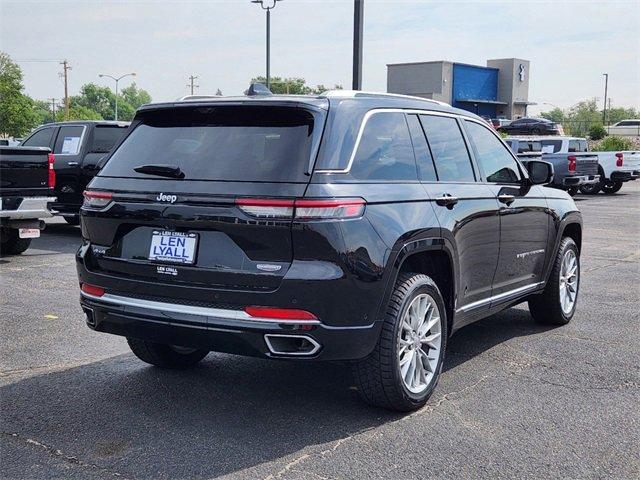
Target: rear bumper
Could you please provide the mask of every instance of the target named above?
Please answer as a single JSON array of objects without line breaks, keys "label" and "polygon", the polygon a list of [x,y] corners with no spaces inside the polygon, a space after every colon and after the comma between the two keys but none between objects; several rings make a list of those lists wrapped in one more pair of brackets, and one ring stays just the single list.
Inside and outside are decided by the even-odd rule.
[{"label": "rear bumper", "polygon": [[613,181],[618,181],[625,182],[629,181],[634,180],[640,177],[640,170],[634,170],[628,169],[630,170],[617,170],[612,172],[610,178]]},{"label": "rear bumper", "polygon": [[[376,343],[379,333],[379,325],[351,327],[330,327],[318,321],[298,321],[294,322],[251,318],[241,310],[199,307],[163,302],[147,301],[108,293],[102,297],[95,297],[82,292],[80,302],[87,317],[87,325],[94,330],[153,342],[256,357],[301,359],[321,361],[326,360],[351,360],[365,357]],[[277,353],[268,340],[269,336],[284,336],[288,338],[306,338],[314,347],[305,353]]]},{"label": "rear bumper", "polygon": [[600,179],[600,175],[576,175],[574,176],[568,176],[563,179],[563,186],[567,187],[582,186],[580,185],[593,184],[598,183]]},{"label": "rear bumper", "polygon": [[48,203],[55,201],[55,197],[28,197],[20,199],[13,197],[10,199],[14,202],[19,202],[17,208],[5,209],[0,210],[0,218],[23,219],[34,219],[47,218],[52,216],[52,212],[47,207]]}]

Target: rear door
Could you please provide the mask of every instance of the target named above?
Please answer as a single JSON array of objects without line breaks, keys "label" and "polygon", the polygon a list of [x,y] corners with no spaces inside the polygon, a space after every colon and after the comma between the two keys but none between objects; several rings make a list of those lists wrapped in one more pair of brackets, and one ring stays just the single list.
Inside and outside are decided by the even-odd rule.
[{"label": "rear door", "polygon": [[[454,117],[434,115],[418,115],[428,143],[426,155],[418,156],[418,163],[421,179],[429,197],[435,202],[434,208],[444,236],[454,248],[459,263],[457,309],[462,312],[481,311],[489,307],[488,299],[491,295],[492,281],[498,263],[500,228],[498,213],[498,204],[494,194],[488,186],[478,182],[479,176],[475,170],[458,120]],[[436,178],[434,182],[431,172],[435,169]]]},{"label": "rear door", "polygon": [[544,193],[539,186],[530,186],[523,183],[522,174],[517,162],[509,150],[492,131],[478,122],[464,120],[465,129],[484,184],[489,188],[499,203],[500,233],[500,248],[499,261],[493,282],[492,297],[507,296],[510,292],[517,294],[518,289],[534,288],[537,283],[542,281],[543,269],[548,247],[548,229],[550,218]]},{"label": "rear door", "polygon": [[[291,223],[293,199],[304,195],[323,123],[324,112],[297,107],[259,106],[220,106],[201,107],[184,106],[140,113],[132,126],[132,131],[112,155],[88,189],[113,192],[112,203],[103,210],[83,208],[83,232],[96,246],[96,264],[99,269],[117,274],[162,281],[238,290],[270,291],[278,287],[292,260]],[[96,217],[107,217],[108,221],[95,221]]]},{"label": "rear door", "polygon": [[103,124],[105,125],[96,124],[90,133],[85,153],[80,164],[81,175],[80,180],[80,188],[83,189],[99,170],[102,161],[112,149],[122,138],[127,130],[127,124]]}]

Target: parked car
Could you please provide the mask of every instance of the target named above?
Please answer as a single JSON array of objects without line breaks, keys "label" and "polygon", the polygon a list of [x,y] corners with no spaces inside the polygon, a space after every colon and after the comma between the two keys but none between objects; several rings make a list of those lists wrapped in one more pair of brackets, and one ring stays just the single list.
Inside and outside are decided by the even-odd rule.
[{"label": "parked car", "polygon": [[43,219],[52,216],[47,207],[48,203],[55,201],[54,192],[56,176],[53,168],[54,156],[48,148],[25,148],[0,146],[0,254],[5,255],[13,255],[20,254],[27,250],[33,238],[40,237],[40,232],[45,226]]},{"label": "parked car", "polygon": [[549,120],[541,118],[522,118],[512,121],[509,125],[500,126],[498,130],[509,134],[510,135],[556,135],[560,134],[560,128],[558,124]]},{"label": "parked car", "polygon": [[[548,186],[565,190],[572,196],[576,194],[580,187],[599,184],[600,178],[598,171],[598,160],[596,154],[583,151],[581,142],[584,141],[584,146],[586,150],[586,139],[563,139],[563,137],[538,138],[532,137],[523,138],[515,137],[508,137],[505,141],[521,160],[537,159],[551,163],[554,169],[554,176]],[[561,152],[563,140],[567,142],[569,151]]]},{"label": "parked car", "polygon": [[618,136],[629,136],[633,137],[640,136],[640,119],[629,119],[618,122],[612,126],[605,127],[608,134]]},{"label": "parked car", "polygon": [[370,404],[405,412],[423,406],[433,391],[441,371],[448,338],[456,329],[526,300],[535,320],[556,325],[567,324],[575,313],[579,285],[582,220],[574,201],[564,192],[539,186],[549,182],[553,170],[547,162],[530,161],[526,170],[491,127],[471,113],[433,101],[393,95],[338,91],[316,96],[283,96],[227,97],[141,106],[124,140],[109,155],[105,165],[89,185],[81,212],[83,243],[76,255],[82,305],[90,329],[125,336],[136,357],[155,366],[184,368],[195,365],[212,350],[266,358],[352,361],[359,395]]},{"label": "parked car", "polygon": [[70,224],[79,225],[79,210],[83,200],[83,192],[87,184],[99,169],[101,160],[123,136],[129,123],[125,122],[95,121],[73,121],[69,122],[52,123],[40,126],[35,130],[22,142],[21,146],[50,148],[56,157],[55,168],[57,176],[56,196],[57,200],[51,207]]},{"label": "parked car", "polygon": [[490,122],[496,130],[511,123],[511,120],[503,118],[492,118],[494,119],[490,119]]}]

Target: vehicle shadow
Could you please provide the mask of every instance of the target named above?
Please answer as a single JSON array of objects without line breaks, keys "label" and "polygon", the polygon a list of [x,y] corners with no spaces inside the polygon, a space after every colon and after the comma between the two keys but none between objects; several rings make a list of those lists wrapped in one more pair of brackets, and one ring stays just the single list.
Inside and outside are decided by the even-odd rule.
[{"label": "vehicle shadow", "polygon": [[45,229],[39,238],[33,240],[27,254],[32,255],[43,255],[48,254],[35,251],[33,250],[44,250],[49,252],[62,253],[75,253],[81,244],[81,230],[79,226],[75,226],[59,223],[48,223]]},{"label": "vehicle shadow", "polygon": [[[184,371],[169,371],[146,366],[129,354],[70,369],[31,377],[0,387],[2,430],[15,442],[35,441],[92,465],[129,478],[210,478],[257,466],[300,451],[306,447],[333,442],[398,419],[403,415],[369,407],[360,402],[354,389],[348,365],[280,362],[211,353],[199,367]],[[511,310],[462,330],[452,337],[444,375],[452,375],[456,367],[492,347],[511,338],[538,333],[543,330],[534,326],[526,311]],[[441,383],[431,403],[447,393]],[[17,467],[12,476],[21,476]]]}]

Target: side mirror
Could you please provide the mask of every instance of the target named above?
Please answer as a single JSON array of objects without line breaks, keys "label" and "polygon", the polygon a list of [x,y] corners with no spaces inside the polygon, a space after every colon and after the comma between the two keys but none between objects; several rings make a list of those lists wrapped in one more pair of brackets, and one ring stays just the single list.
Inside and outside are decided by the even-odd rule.
[{"label": "side mirror", "polygon": [[530,183],[534,185],[543,185],[551,183],[553,181],[554,173],[553,165],[549,162],[538,160],[530,160],[526,162],[526,166],[529,176]]}]

